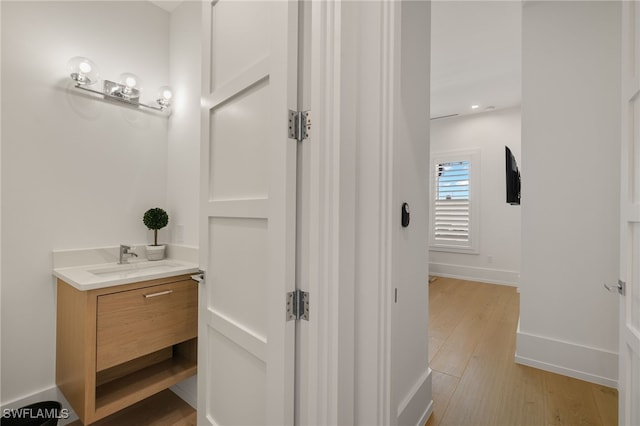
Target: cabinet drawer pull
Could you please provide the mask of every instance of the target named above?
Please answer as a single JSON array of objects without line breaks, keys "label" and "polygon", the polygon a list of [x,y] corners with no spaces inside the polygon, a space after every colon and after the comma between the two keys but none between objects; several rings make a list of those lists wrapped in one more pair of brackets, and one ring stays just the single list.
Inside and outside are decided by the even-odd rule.
[{"label": "cabinet drawer pull", "polygon": [[169,294],[173,292],[173,290],[165,290],[167,291],[156,292],[158,293],[145,294],[144,297],[146,298],[150,298],[165,295]]}]

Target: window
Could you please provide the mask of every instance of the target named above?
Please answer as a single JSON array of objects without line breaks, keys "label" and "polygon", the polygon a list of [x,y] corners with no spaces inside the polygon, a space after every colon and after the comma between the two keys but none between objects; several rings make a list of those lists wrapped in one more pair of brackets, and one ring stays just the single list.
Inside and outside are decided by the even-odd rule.
[{"label": "window", "polygon": [[478,234],[479,168],[479,151],[454,152],[435,155],[432,161],[431,231],[430,244],[432,250],[473,253],[478,253]]}]

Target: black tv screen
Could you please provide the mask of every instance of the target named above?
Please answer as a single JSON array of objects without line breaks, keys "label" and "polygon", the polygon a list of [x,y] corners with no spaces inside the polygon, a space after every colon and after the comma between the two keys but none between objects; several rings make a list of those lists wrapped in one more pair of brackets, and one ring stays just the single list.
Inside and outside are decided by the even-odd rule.
[{"label": "black tv screen", "polygon": [[519,171],[516,160],[511,151],[506,145],[505,148],[506,179],[506,203],[513,205],[520,205],[520,198],[521,180]]}]

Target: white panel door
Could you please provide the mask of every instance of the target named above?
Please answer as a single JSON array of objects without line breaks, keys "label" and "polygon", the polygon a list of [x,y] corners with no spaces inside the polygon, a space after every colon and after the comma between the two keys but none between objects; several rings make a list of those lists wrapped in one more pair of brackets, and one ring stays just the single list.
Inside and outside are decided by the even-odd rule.
[{"label": "white panel door", "polygon": [[640,5],[637,1],[623,2],[622,98],[623,96],[622,110],[621,190],[620,267],[620,280],[626,283],[626,295],[620,297],[620,344],[619,367],[619,425],[640,425]]},{"label": "white panel door", "polygon": [[294,405],[294,357],[295,321],[286,322],[286,293],[295,288],[295,229],[296,141],[287,138],[288,109],[295,109],[297,80],[297,32],[298,4],[293,1],[251,1],[221,0],[216,2],[203,2],[203,76],[201,165],[200,262],[207,275],[200,294],[198,381],[198,425],[293,425]]}]

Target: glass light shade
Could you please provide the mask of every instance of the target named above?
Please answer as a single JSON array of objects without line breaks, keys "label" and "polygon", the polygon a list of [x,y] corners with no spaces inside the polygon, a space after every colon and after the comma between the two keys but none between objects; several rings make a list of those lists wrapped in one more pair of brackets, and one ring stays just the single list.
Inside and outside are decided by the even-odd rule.
[{"label": "glass light shade", "polygon": [[161,108],[165,108],[170,106],[171,104],[172,99],[173,95],[172,90],[169,86],[163,86],[158,89],[157,99],[156,97],[157,101]]},{"label": "glass light shade", "polygon": [[96,64],[88,58],[78,56],[70,59],[67,64],[67,68],[70,74],[70,77],[80,85],[91,85],[98,81],[99,75],[98,68]]},{"label": "glass light shade", "polygon": [[123,86],[123,95],[129,96],[136,92],[133,90],[137,91],[136,95],[138,95],[142,90],[140,79],[137,75],[130,73],[124,73],[120,75],[118,83]]}]

